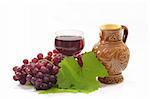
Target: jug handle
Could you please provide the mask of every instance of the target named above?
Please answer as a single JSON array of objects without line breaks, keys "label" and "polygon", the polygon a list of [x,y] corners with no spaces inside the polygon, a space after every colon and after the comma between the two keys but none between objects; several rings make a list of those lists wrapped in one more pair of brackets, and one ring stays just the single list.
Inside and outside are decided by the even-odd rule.
[{"label": "jug handle", "polygon": [[128,28],[126,26],[122,25],[121,25],[124,32],[123,34],[123,38],[122,39],[124,43],[126,42],[128,35]]}]

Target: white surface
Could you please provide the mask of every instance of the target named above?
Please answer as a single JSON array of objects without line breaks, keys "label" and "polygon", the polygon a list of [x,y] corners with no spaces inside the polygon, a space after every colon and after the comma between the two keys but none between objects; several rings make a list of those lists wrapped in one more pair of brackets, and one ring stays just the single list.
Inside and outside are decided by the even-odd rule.
[{"label": "white surface", "polygon": [[[0,53],[0,98],[11,99],[11,98],[20,99],[48,99],[52,98],[61,99],[71,98],[78,99],[78,98],[85,99],[89,98],[110,99],[132,99],[137,98],[148,99],[150,90],[150,79],[149,75],[150,69],[149,57],[150,53],[149,50],[148,40],[150,36],[148,32],[148,15],[146,11],[148,12],[147,5],[145,5],[149,2],[139,1],[125,0],[121,2],[120,0],[111,1],[105,0],[23,0],[5,0],[0,2],[0,46],[1,44]],[[112,23],[123,24],[127,26],[129,30],[129,35],[127,41],[127,46],[129,47],[131,55],[130,56],[130,60],[127,69],[123,73],[125,80],[123,83],[117,85],[109,86],[104,87],[92,93],[88,94],[73,94],[69,93],[63,94],[58,94],[40,95],[33,89],[28,88],[18,85],[18,83],[12,80],[13,73],[12,68],[15,65],[20,65],[24,58],[33,58],[37,53],[41,52],[45,54],[50,50],[54,49],[54,32],[63,29],[76,29],[84,31],[85,43],[84,51],[90,51],[95,43],[99,40],[99,26],[104,23]]]}]

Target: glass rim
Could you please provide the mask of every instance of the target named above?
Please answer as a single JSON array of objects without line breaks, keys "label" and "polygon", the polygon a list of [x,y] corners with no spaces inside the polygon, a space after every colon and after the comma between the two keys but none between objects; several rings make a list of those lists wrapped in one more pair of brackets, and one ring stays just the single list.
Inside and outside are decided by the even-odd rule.
[{"label": "glass rim", "polygon": [[83,38],[84,34],[83,31],[74,29],[61,29],[63,30],[59,30],[55,32],[55,35],[58,36],[82,36]]}]

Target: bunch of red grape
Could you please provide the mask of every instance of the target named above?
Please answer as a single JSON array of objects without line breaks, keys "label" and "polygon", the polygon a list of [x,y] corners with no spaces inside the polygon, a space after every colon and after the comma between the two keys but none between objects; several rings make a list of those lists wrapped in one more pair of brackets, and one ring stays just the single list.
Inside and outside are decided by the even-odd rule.
[{"label": "bunch of red grape", "polygon": [[58,73],[59,69],[59,64],[64,57],[63,55],[56,50],[53,50],[53,52],[49,51],[46,57],[45,56],[44,58],[42,53],[39,53],[37,56],[37,58],[33,58],[31,62],[30,62],[26,59],[23,60],[23,65],[20,67],[17,66],[13,67],[13,71],[15,72],[15,76],[14,74],[13,78],[15,81],[19,81],[21,85],[22,84],[23,85],[28,83],[33,85],[37,90],[46,90],[52,87],[56,84],[57,80],[56,75]]}]

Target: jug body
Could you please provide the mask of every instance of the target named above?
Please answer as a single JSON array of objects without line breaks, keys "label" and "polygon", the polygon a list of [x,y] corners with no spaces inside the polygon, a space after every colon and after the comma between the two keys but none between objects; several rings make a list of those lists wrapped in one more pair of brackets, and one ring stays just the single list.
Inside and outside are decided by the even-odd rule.
[{"label": "jug body", "polygon": [[[100,37],[100,41],[94,46],[93,51],[96,55],[99,60],[101,60],[108,72],[109,76],[108,77],[100,78],[99,76],[99,80],[103,83],[110,84],[116,83],[119,83],[123,81],[122,71],[127,67],[129,59],[129,50],[125,43],[128,35],[128,31],[127,27],[119,25],[113,24],[106,24],[101,27]],[[122,34],[122,30],[124,30],[123,37]]]}]

